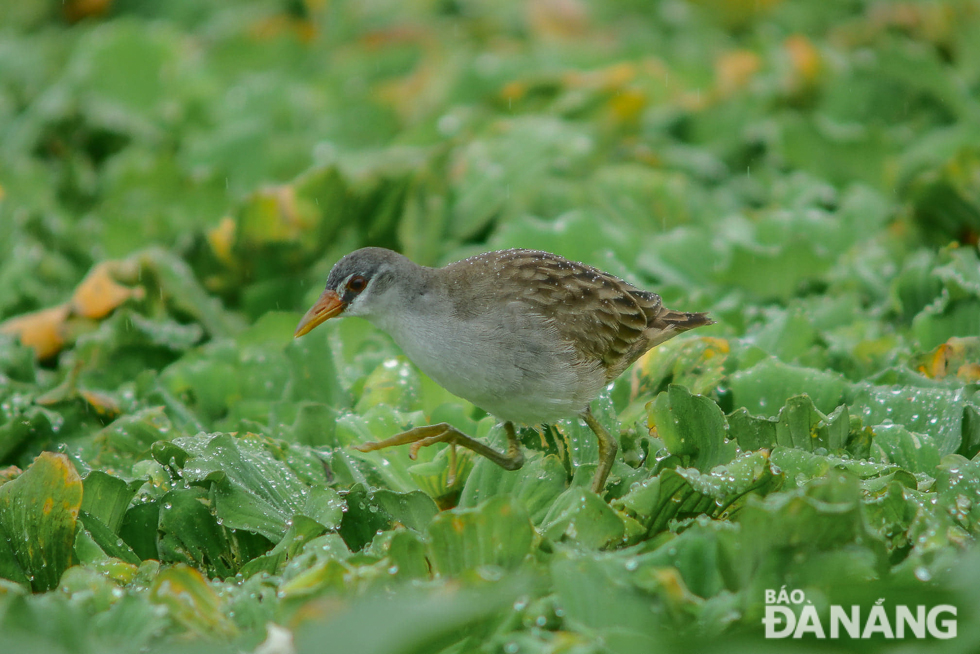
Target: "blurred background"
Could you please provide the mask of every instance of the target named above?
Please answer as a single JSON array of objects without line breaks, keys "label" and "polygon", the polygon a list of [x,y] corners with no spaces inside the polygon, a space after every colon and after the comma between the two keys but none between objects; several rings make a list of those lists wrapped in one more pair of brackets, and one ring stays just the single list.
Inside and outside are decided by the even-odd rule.
[{"label": "blurred background", "polygon": [[851,247],[886,230],[891,238],[861,253],[863,291],[880,294],[919,244],[975,243],[980,228],[978,143],[979,11],[975,2],[665,0],[661,2],[550,0],[479,2],[474,0],[209,2],[116,0],[6,2],[0,10],[0,319],[48,306],[63,298],[96,262],[120,258],[152,245],[164,247],[188,264],[207,290],[252,320],[270,309],[306,306],[334,260],[357,245],[395,247],[421,263],[436,265],[480,250],[517,246],[547,248],[656,287],[671,300],[684,295],[700,307],[786,299],[827,287]]},{"label": "blurred background", "polygon": [[[265,637],[266,622],[319,624],[299,650],[317,652],[329,641],[345,651],[642,652],[670,646],[758,649],[764,589],[802,588],[825,615],[829,604],[950,602],[960,608],[960,637],[931,650],[973,652],[977,632],[980,502],[980,3],[975,0],[241,0],[10,0],[0,3],[0,536],[0,634],[55,651],[104,652],[209,636],[251,650]],[[466,459],[459,479],[449,484],[444,453],[352,455],[347,447],[435,418],[496,439],[494,420],[420,376],[385,336],[359,321],[335,321],[294,343],[291,332],[339,257],[367,244],[395,248],[422,264],[439,265],[488,249],[536,247],[595,265],[663,295],[667,306],[710,312],[719,324],[656,349],[600,397],[595,411],[622,439],[606,502],[575,487],[595,460],[594,441],[575,420],[524,435],[528,469],[511,477]],[[889,651],[894,641],[832,642],[861,651]]]}]

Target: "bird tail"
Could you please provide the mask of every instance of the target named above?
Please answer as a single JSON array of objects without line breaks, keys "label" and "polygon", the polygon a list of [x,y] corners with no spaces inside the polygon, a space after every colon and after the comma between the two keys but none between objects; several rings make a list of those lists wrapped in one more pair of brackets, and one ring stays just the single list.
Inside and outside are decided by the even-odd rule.
[{"label": "bird tail", "polygon": [[663,308],[656,318],[648,328],[650,339],[647,349],[654,347],[685,331],[716,323],[704,312],[680,312]]},{"label": "bird tail", "polygon": [[658,321],[662,321],[667,325],[673,325],[677,331],[681,332],[715,323],[715,321],[709,318],[707,312],[682,312],[670,310],[664,310],[658,317]]}]

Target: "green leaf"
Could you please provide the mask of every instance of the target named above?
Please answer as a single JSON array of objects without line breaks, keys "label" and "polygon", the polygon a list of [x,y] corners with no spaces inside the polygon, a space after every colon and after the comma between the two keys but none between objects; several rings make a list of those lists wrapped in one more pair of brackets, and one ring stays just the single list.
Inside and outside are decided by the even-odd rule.
[{"label": "green leaf", "polygon": [[351,445],[382,440],[418,425],[426,424],[421,413],[404,414],[384,405],[378,405],[370,409],[362,416],[353,413],[342,415],[337,419],[335,437],[339,448],[329,453],[331,468],[343,484],[361,483],[373,487],[384,487],[397,491],[406,492],[420,489],[409,469],[419,462],[431,461],[439,450],[434,447],[422,448],[418,453],[418,461],[409,459],[409,447],[393,447],[380,451],[364,453],[354,450],[340,449]]},{"label": "green leaf", "polygon": [[888,425],[878,425],[873,428],[874,436],[872,447],[872,453],[881,461],[898,465],[903,469],[915,473],[923,473],[932,474],[940,462],[941,455],[930,434],[911,432],[902,425],[896,423]]},{"label": "green leaf", "polygon": [[865,425],[877,425],[889,422],[898,423],[915,433],[926,433],[931,434],[941,456],[957,451],[962,441],[963,414],[966,396],[962,389],[922,388],[903,386],[878,386],[863,383],[852,404],[856,408],[860,408]]},{"label": "green leaf", "polygon": [[140,267],[142,275],[155,278],[158,285],[161,296],[177,310],[190,316],[199,322],[209,334],[215,337],[232,335],[241,329],[240,319],[224,309],[216,299],[208,295],[194,276],[193,272],[185,262],[172,253],[161,248],[153,247],[142,251],[132,257]]},{"label": "green leaf", "polygon": [[[592,149],[592,140],[581,124],[569,122],[553,116],[531,116],[515,117],[480,138],[470,140],[456,153],[454,167],[462,171],[462,178],[455,183],[456,192],[452,208],[450,232],[453,237],[464,240],[479,234],[497,214],[509,217],[525,214],[547,180],[555,183],[564,176],[555,175],[552,166],[566,168],[582,164]],[[488,175],[485,171],[492,168],[498,174]],[[502,187],[509,187],[510,193],[500,193]],[[566,200],[566,209],[575,204]]]},{"label": "green leaf", "polygon": [[649,405],[649,422],[651,429],[655,429],[671,454],[679,456],[684,464],[705,472],[716,466],[730,462],[736,455],[735,443],[726,441],[726,423],[724,414],[715,402],[706,397],[693,395],[683,387],[672,384]]},{"label": "green leaf", "polygon": [[225,529],[218,522],[209,509],[208,492],[203,488],[192,487],[184,489],[176,489],[167,493],[161,500],[159,512],[158,539],[159,556],[162,561],[179,561],[204,569],[208,574],[224,578],[231,576],[236,572],[237,562],[232,554],[232,547]]},{"label": "green leaf", "polygon": [[902,552],[910,546],[909,537],[909,530],[917,515],[918,503],[913,499],[906,496],[906,486],[898,481],[892,480],[886,484],[882,492],[864,504],[865,514],[867,518],[869,528],[874,531],[892,552]]},{"label": "green leaf", "polygon": [[714,517],[737,512],[749,494],[757,493],[763,495],[778,489],[783,478],[771,469],[768,454],[764,452],[743,453],[726,465],[717,467],[708,473],[702,473],[692,468],[665,469],[656,476],[636,485],[624,496],[612,502],[612,506],[639,521],[650,535],[664,531],[672,521],[703,514]]},{"label": "green leaf", "polygon": [[81,510],[101,521],[113,533],[118,533],[130,503],[137,490],[142,484],[142,480],[129,483],[99,470],[93,470],[86,475],[83,481],[83,494]]},{"label": "green leaf", "polygon": [[976,456],[980,449],[980,408],[971,403],[964,406],[963,425],[963,439],[957,453],[965,457],[971,459]]},{"label": "green leaf", "polygon": [[777,246],[748,242],[734,243],[730,259],[717,277],[718,281],[743,288],[759,299],[787,299],[796,293],[804,282],[823,274],[829,266],[830,259],[814,247],[811,241],[795,238]]},{"label": "green leaf", "polygon": [[697,518],[690,527],[677,535],[668,539],[651,551],[630,557],[623,563],[627,569],[637,571],[639,575],[648,574],[654,575],[656,570],[675,567],[692,593],[705,598],[714,596],[726,588],[734,573],[731,562],[725,560],[725,553],[719,541],[722,533],[736,531],[736,527],[728,522],[709,520],[706,516]]},{"label": "green leaf", "polygon": [[6,541],[13,556],[0,570],[14,580],[22,580],[26,575],[35,591],[46,591],[56,587],[62,573],[70,565],[77,518],[82,502],[83,483],[66,455],[43,452],[23,474],[0,487],[0,538]]},{"label": "green leaf", "polygon": [[157,532],[160,521],[161,501],[148,501],[142,503],[138,503],[129,508],[125,515],[118,533],[123,542],[131,548],[141,560],[160,559],[161,555],[158,549],[158,539]]},{"label": "green leaf", "polygon": [[631,394],[635,394],[639,399],[667,390],[668,382],[687,388],[695,395],[704,395],[714,390],[726,376],[725,366],[730,350],[729,342],[720,338],[702,337],[698,338],[672,339],[656,347],[640,358],[635,369],[640,372],[639,384]]},{"label": "green leaf", "polygon": [[[524,215],[501,226],[488,245],[494,249],[505,249],[516,247],[547,250],[574,261],[580,261],[620,275],[625,275],[627,269],[622,263],[634,260],[638,250],[638,241],[632,237],[632,226],[608,220],[599,210],[566,206],[554,220],[542,220],[532,215]],[[559,196],[559,205],[567,202],[566,198]]]},{"label": "green leaf", "polygon": [[[284,350],[289,364],[292,383],[287,390],[287,398],[295,400],[303,400],[325,404],[335,409],[350,405],[350,396],[341,383],[330,344],[331,333],[326,330],[316,330],[300,339],[292,339]],[[283,314],[289,317],[290,329],[294,330],[299,318],[294,314]],[[281,328],[287,325],[277,322],[276,327]],[[327,429],[331,425],[325,424],[320,428]]]},{"label": "green leaf", "polygon": [[101,465],[121,466],[146,458],[149,454],[152,444],[158,441],[170,439],[174,430],[172,423],[163,407],[151,407],[126,415],[122,415],[97,433],[94,439],[96,447],[95,461]]},{"label": "green leaf", "polygon": [[240,571],[241,575],[248,578],[262,571],[270,575],[279,574],[288,561],[294,557],[313,539],[323,534],[326,529],[322,524],[312,519],[299,515],[292,522],[282,540],[268,554],[254,558],[243,566]]},{"label": "green leaf", "polygon": [[387,360],[375,369],[364,381],[364,390],[355,407],[355,411],[361,413],[378,404],[384,404],[402,411],[411,411],[420,409],[421,379],[418,371],[404,356]]},{"label": "green leaf", "polygon": [[776,443],[776,431],[779,418],[770,418],[751,415],[743,406],[727,416],[730,436],[735,440],[743,451],[752,451],[773,447]]},{"label": "green leaf", "polygon": [[839,456],[814,454],[800,449],[780,447],[774,447],[771,454],[772,465],[780,470],[791,484],[801,487],[811,480],[827,475],[831,470],[837,469],[846,470],[861,480],[882,479],[886,477],[901,479],[909,488],[917,487],[915,477],[909,472],[887,463],[874,463],[860,459],[844,458]]},{"label": "green leaf", "polygon": [[[862,544],[869,549],[869,569],[859,569],[864,565],[856,555],[853,560],[858,574],[872,574],[886,564],[884,546],[867,531],[857,478],[845,472],[835,470],[801,489],[772,494],[763,498],[751,498],[739,514],[738,521],[744,532],[739,540],[743,559],[739,566],[742,583],[751,584],[754,592],[759,588],[778,587],[779,573],[795,565],[803,569],[816,553],[834,551],[852,544]],[[813,584],[826,577],[826,569],[815,565],[807,573]],[[794,565],[794,557],[802,563]]]},{"label": "green leaf", "polygon": [[209,634],[228,640],[238,634],[238,630],[222,610],[224,601],[198,571],[185,565],[178,565],[161,571],[154,580],[149,593],[150,600],[155,604],[166,607],[169,616],[187,629],[202,635]]},{"label": "green leaf", "polygon": [[[446,588],[444,592],[427,593],[415,588],[403,587],[386,594],[374,594],[357,599],[339,612],[319,621],[310,621],[300,627],[296,635],[296,651],[305,654],[322,651],[324,643],[330,643],[330,647],[343,652],[384,652],[399,653],[443,651],[461,641],[466,645],[476,648],[490,639],[501,615],[506,612],[523,591],[522,584],[510,579],[500,583],[484,585],[478,588]],[[383,628],[379,628],[378,616],[388,616]]]},{"label": "green leaf", "polygon": [[60,425],[59,416],[41,407],[28,405],[22,408],[23,404],[30,401],[27,397],[15,395],[0,416],[0,460],[4,459],[26,441],[32,438],[45,438],[54,433],[54,425]]},{"label": "green leaf", "polygon": [[423,532],[438,512],[438,508],[431,498],[423,492],[416,491],[405,493],[399,493],[383,489],[378,489],[371,495],[370,499],[387,512],[393,520],[417,532]]},{"label": "green leaf", "polygon": [[[288,450],[279,450],[269,441],[258,438],[236,438],[226,433],[177,438],[172,445],[183,450],[188,457],[181,465],[184,479],[189,482],[209,482],[214,484],[214,507],[217,516],[227,528],[250,530],[277,542],[284,536],[293,517],[298,514],[315,519],[329,529],[338,526],[343,512],[343,502],[334,490],[323,486],[311,486],[283,459]],[[154,447],[154,458],[165,464],[172,455],[164,449]]]},{"label": "green leaf", "polygon": [[520,500],[527,510],[532,523],[539,525],[556,499],[567,488],[566,471],[557,455],[551,454],[542,456],[536,453],[528,452],[523,467],[517,471],[507,471],[488,460],[482,459],[477,461],[467,479],[458,503],[459,508],[472,508],[494,496],[509,494]]},{"label": "green leaf", "polygon": [[185,325],[171,319],[161,318],[157,319],[149,318],[128,307],[123,307],[101,322],[96,330],[80,335],[74,344],[80,360],[84,363],[79,372],[79,379],[82,384],[97,388],[113,388],[149,369],[158,370],[163,368],[200,341],[203,335],[203,329],[197,324]]},{"label": "green leaf", "polygon": [[806,393],[811,398],[816,408],[827,414],[841,404],[848,386],[844,379],[836,373],[788,365],[773,358],[767,358],[748,369],[735,372],[729,380],[735,407],[744,407],[753,415],[774,416],[790,397]]},{"label": "green leaf", "polygon": [[[602,635],[607,644],[616,651],[636,652],[654,650],[660,640],[662,631],[652,611],[650,598],[640,591],[629,581],[625,567],[617,566],[623,571],[618,574],[611,571],[611,567],[591,556],[566,555],[555,559],[551,566],[551,573],[557,597],[557,602],[570,625],[578,629],[594,631]],[[625,641],[631,644],[626,650],[616,647]]]},{"label": "green leaf", "polygon": [[[87,534],[103,553],[107,556],[119,559],[133,565],[139,565],[141,560],[133,551],[113,530],[97,517],[82,510],[79,514],[79,519]],[[76,554],[79,549],[76,541]],[[84,561],[83,557],[79,555],[79,559]]]},{"label": "green leaf", "polygon": [[929,305],[913,319],[912,328],[912,335],[922,348],[933,348],[954,337],[968,337],[976,335],[980,330],[980,301],[972,299],[970,300],[951,301],[946,303]]},{"label": "green leaf", "polygon": [[553,540],[560,540],[564,538],[580,543],[590,549],[600,549],[622,542],[625,533],[623,521],[599,496],[583,488],[575,486],[568,489],[554,501],[540,525],[540,533]]},{"label": "green leaf", "polygon": [[815,408],[811,399],[806,395],[791,397],[780,411],[776,425],[776,443],[782,446],[801,449],[812,452],[818,449],[837,451],[843,449],[848,437],[850,422],[846,405],[841,405],[828,417]]},{"label": "green leaf", "polygon": [[957,522],[966,528],[974,534],[980,524],[980,462],[968,461],[957,455],[951,455],[944,458],[935,474],[937,496],[943,506]]},{"label": "green leaf", "polygon": [[0,373],[11,380],[32,384],[36,382],[36,363],[33,349],[22,344],[12,335],[0,333]]},{"label": "green leaf", "polygon": [[816,343],[818,333],[800,306],[796,306],[788,310],[769,315],[758,331],[749,335],[752,343],[784,362],[790,362],[797,361],[806,356]]},{"label": "green leaf", "polygon": [[338,530],[348,548],[355,552],[362,550],[380,531],[391,529],[393,518],[379,502],[375,502],[373,494],[367,490],[363,484],[355,484],[348,492],[345,498],[347,509],[343,516]]},{"label": "green leaf", "polygon": [[529,552],[535,534],[527,512],[519,501],[509,496],[497,496],[472,509],[456,509],[438,514],[430,524],[427,531],[428,545],[428,555],[434,570],[441,575],[458,575],[466,571],[478,571],[482,568],[493,567],[510,570],[519,566]]}]

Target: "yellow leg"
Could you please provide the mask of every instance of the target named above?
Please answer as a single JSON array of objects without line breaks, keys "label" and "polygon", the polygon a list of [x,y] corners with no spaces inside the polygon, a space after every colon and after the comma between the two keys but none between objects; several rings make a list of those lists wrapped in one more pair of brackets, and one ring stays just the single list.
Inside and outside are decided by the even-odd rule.
[{"label": "yellow leg", "polygon": [[[442,442],[449,444],[452,449],[458,445],[469,449],[485,457],[506,470],[517,470],[524,464],[523,452],[517,439],[515,428],[511,422],[505,422],[503,425],[508,437],[507,453],[502,453],[482,442],[466,435],[447,423],[417,427],[383,440],[355,445],[354,448],[363,452],[375,451],[389,447],[412,443],[408,454],[414,461],[420,448]],[[450,485],[455,477],[455,449],[451,453]]]},{"label": "yellow leg", "polygon": [[591,488],[594,493],[601,494],[615,459],[618,448],[618,443],[600,423],[593,416],[590,407],[582,415],[582,417],[598,438],[598,449],[599,463],[594,475]]}]

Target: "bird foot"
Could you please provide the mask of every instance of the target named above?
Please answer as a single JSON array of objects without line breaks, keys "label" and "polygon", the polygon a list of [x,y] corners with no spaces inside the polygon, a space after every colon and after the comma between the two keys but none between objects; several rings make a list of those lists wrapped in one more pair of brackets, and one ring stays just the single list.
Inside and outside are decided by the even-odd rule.
[{"label": "bird foot", "polygon": [[353,446],[361,452],[375,451],[398,445],[411,444],[409,451],[409,459],[415,460],[421,448],[436,444],[441,442],[449,444],[449,466],[446,483],[450,487],[455,485],[457,470],[456,444],[466,444],[460,441],[470,438],[447,423],[440,423],[435,425],[420,426],[380,441],[373,441]]},{"label": "bird foot", "polygon": [[409,456],[413,461],[416,457],[419,449],[441,442],[449,445],[450,466],[447,478],[447,485],[452,486],[455,481],[457,469],[456,445],[465,447],[487,458],[507,470],[516,470],[523,465],[523,454],[516,439],[516,435],[512,423],[505,423],[508,439],[508,449],[506,453],[501,453],[482,442],[466,435],[447,423],[441,423],[434,425],[420,426],[380,441],[373,441],[353,446],[363,453],[399,445],[410,444]]}]

